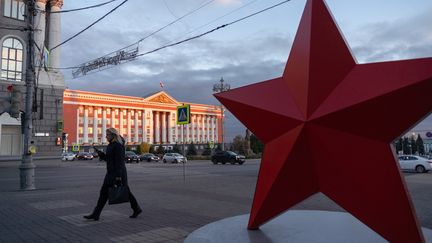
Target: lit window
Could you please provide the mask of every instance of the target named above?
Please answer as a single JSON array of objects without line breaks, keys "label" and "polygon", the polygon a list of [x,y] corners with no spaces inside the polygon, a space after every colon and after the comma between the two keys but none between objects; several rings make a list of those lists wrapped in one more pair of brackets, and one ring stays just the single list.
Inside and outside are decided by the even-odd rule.
[{"label": "lit window", "polygon": [[14,18],[20,20],[24,20],[25,11],[26,11],[25,5],[23,0],[5,0],[4,7],[4,16],[7,17]]},{"label": "lit window", "polygon": [[23,49],[23,45],[18,39],[14,38],[7,38],[3,41],[2,46],[1,69],[1,79],[12,81],[22,81]]}]

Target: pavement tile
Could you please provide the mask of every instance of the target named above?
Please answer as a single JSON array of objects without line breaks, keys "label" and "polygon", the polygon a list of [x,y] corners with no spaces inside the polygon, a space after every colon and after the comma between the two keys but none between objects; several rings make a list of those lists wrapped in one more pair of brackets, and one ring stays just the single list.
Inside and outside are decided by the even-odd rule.
[{"label": "pavement tile", "polygon": [[173,241],[171,242],[182,241],[189,233],[179,228],[167,227],[162,227],[164,228],[155,229],[136,233],[123,236],[115,237],[111,238],[112,241],[121,243],[128,242],[144,242],[149,243],[164,242]]},{"label": "pavement tile", "polygon": [[100,219],[97,221],[84,219],[83,216],[87,214],[78,214],[62,216],[57,217],[71,224],[79,227],[83,227],[101,224],[108,223],[128,218],[128,215],[116,212],[117,211],[107,210],[103,210]]},{"label": "pavement tile", "polygon": [[30,203],[29,205],[39,210],[59,209],[73,207],[81,206],[85,206],[86,204],[83,203],[78,201],[72,200],[56,200],[52,201],[46,201],[34,203]]}]

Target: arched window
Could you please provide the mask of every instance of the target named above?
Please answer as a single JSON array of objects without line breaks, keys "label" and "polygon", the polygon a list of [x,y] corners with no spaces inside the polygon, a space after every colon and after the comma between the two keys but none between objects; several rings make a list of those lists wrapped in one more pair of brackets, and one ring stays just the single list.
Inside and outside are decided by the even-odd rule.
[{"label": "arched window", "polygon": [[1,54],[2,52],[1,61],[1,74],[0,78],[3,80],[14,81],[22,81],[23,63],[23,46],[20,40],[15,38],[11,37],[5,39],[2,44]]}]

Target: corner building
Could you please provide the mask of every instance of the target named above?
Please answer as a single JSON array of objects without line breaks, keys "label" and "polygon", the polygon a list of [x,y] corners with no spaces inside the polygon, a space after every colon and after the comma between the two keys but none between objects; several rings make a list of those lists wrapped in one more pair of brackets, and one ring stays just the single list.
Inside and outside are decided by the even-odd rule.
[{"label": "corner building", "polygon": [[[61,146],[56,146],[56,139],[62,135],[62,119],[63,115],[62,106],[63,92],[65,87],[63,74],[55,68],[60,67],[61,47],[51,49],[61,43],[61,14],[55,12],[60,11],[63,5],[63,0],[35,0],[35,7],[33,29],[33,56],[36,80],[32,98],[33,102],[33,125],[30,139],[38,149],[34,157],[58,157],[61,153]],[[0,160],[13,158],[18,160],[23,153],[23,139],[21,123],[21,118],[12,118],[6,110],[8,105],[5,99],[11,94],[6,90],[8,86],[13,85],[15,89],[20,91],[22,99],[19,106],[22,113],[25,109],[27,68],[29,44],[28,31],[19,31],[27,26],[27,1],[21,0],[0,0],[0,26],[5,27],[0,29],[0,53],[1,57],[0,74]],[[47,59],[43,52],[45,48],[51,50]]]},{"label": "corner building", "polygon": [[[184,138],[184,143],[205,144],[210,142],[221,143],[222,137],[221,108],[217,106],[184,102],[179,102],[163,90],[143,98],[74,90],[65,90],[63,103],[64,119],[64,132],[68,134],[67,145],[78,144],[84,146],[108,144],[105,137],[107,128],[112,127],[118,129],[129,145],[135,145],[145,142],[158,145],[166,145],[181,144]],[[191,123],[187,125],[176,125],[176,107],[184,104],[190,104],[191,112]]]}]

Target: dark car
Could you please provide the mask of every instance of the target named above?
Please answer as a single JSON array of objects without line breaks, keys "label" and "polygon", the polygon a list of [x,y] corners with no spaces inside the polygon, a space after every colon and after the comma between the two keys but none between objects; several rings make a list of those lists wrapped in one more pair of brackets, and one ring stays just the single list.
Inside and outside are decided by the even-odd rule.
[{"label": "dark car", "polygon": [[140,154],[140,158],[139,156],[140,161],[145,161],[150,162],[154,161],[157,162],[161,159],[159,157],[151,153],[145,153],[141,155]]},{"label": "dark car", "polygon": [[137,164],[139,161],[139,157],[132,151],[126,151],[125,154],[125,162],[128,163],[136,162]]},{"label": "dark car", "polygon": [[234,164],[237,163],[241,165],[245,162],[245,156],[236,154],[235,152],[229,151],[217,151],[216,153],[211,156],[211,161],[215,164],[219,163],[219,162],[223,164],[228,163]]},{"label": "dark car", "polygon": [[86,152],[79,152],[76,156],[77,159],[80,160],[92,160],[93,158],[93,157],[92,153]]}]

